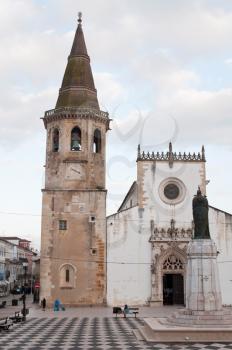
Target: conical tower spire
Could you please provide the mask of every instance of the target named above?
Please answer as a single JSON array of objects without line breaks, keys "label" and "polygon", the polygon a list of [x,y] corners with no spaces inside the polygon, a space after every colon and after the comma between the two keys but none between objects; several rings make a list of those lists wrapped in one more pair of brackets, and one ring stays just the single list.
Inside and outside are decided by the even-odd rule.
[{"label": "conical tower spire", "polygon": [[87,107],[97,109],[99,109],[99,106],[97,98],[97,93],[95,87],[91,68],[90,63],[90,59],[88,55],[83,32],[82,27],[82,16],[80,12],[78,15],[78,24],[73,43],[64,75],[61,87],[56,105],[56,108],[63,107]]},{"label": "conical tower spire", "polygon": [[78,14],[78,26],[75,35],[71,51],[70,56],[85,56],[89,59],[85,42],[82,27],[82,15],[80,11]]}]

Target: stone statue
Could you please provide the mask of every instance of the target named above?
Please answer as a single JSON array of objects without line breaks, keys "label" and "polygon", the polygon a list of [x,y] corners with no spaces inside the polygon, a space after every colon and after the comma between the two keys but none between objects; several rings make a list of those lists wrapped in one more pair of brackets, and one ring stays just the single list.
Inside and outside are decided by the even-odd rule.
[{"label": "stone statue", "polygon": [[194,229],[194,239],[210,239],[209,227],[208,218],[208,201],[206,197],[207,196],[202,195],[200,188],[198,188],[197,195],[194,196],[192,204],[193,208]]}]

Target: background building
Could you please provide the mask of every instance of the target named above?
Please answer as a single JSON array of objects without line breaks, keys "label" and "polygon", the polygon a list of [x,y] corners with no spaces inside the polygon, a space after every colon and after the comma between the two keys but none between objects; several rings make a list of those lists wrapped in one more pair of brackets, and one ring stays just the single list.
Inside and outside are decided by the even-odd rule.
[{"label": "background building", "polygon": [[5,237],[0,237],[0,297],[9,294],[12,289],[17,286],[20,287],[27,285],[28,292],[33,289],[35,278],[35,272],[38,276],[39,267],[35,268],[34,258],[38,256],[38,252],[30,248],[30,241],[17,237],[7,236],[9,237],[3,236]]}]

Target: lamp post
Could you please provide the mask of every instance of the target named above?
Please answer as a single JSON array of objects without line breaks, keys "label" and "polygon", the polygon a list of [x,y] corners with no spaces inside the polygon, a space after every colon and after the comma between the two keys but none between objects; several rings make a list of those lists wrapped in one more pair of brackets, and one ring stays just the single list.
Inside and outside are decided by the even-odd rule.
[{"label": "lamp post", "polygon": [[25,261],[23,262],[24,274],[24,289],[22,298],[23,304],[23,308],[22,312],[23,316],[23,321],[26,321],[26,286],[25,288],[26,284],[26,276],[28,264],[29,263]]}]

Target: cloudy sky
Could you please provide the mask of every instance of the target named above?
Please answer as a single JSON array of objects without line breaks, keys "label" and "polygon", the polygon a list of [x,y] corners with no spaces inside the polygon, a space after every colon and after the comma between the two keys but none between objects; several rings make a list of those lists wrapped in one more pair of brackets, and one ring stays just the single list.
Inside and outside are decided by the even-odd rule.
[{"label": "cloudy sky", "polygon": [[166,150],[171,139],[176,151],[199,151],[203,143],[206,147],[208,188],[207,193],[210,204],[232,213],[232,148],[231,144],[232,122],[232,2],[227,0],[126,0],[122,2],[101,0],[0,0],[0,6],[0,92],[0,117],[1,121],[0,136],[0,235],[16,235],[32,240],[34,246],[39,247],[40,237],[41,190],[44,180],[45,132],[41,118],[46,110],[54,108],[76,27],[78,10],[83,12],[83,26],[101,107],[113,118],[112,131],[108,133],[107,165],[108,214],[114,212],[136,176],[136,144],[141,143],[143,149],[154,151]]}]

